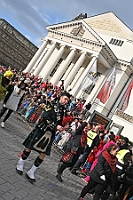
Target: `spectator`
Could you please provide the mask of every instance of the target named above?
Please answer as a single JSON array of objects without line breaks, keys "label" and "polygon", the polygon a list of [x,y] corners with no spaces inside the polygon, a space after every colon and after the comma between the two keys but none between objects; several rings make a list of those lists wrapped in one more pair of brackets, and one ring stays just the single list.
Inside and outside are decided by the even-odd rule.
[{"label": "spectator", "polygon": [[66,123],[63,129],[60,141],[58,143],[58,147],[62,149],[63,149],[63,148],[68,141],[71,135],[70,130],[70,126],[68,122],[67,125]]},{"label": "spectator", "polygon": [[70,138],[69,142],[68,140],[67,149],[66,147],[65,152],[60,161],[58,166],[56,178],[61,182],[63,182],[62,175],[63,172],[66,168],[71,167],[74,165],[77,160],[79,156],[82,152],[86,144],[87,140],[87,133],[88,129],[87,124],[85,121],[77,130],[74,136]]},{"label": "spectator", "polygon": [[84,196],[92,189],[95,188],[95,192],[93,198],[95,200],[99,200],[104,190],[108,184],[111,178],[112,174],[114,174],[116,170],[116,165],[118,161],[117,160],[116,156],[119,150],[119,147],[116,145],[112,145],[104,151],[102,153],[99,157],[98,159],[98,163],[95,168],[94,168],[90,174],[90,180],[86,186],[82,189],[80,196],[78,199],[79,200],[83,200]]}]

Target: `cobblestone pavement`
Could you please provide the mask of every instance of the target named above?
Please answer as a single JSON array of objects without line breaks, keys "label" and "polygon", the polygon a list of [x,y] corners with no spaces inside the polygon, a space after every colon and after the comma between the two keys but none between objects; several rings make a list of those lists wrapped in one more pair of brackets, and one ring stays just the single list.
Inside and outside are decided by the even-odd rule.
[{"label": "cobblestone pavement", "polygon": [[[65,170],[63,176],[63,183],[60,183],[55,177],[58,164],[60,158],[60,154],[53,147],[52,152],[50,157],[46,157],[44,161],[36,172],[36,183],[32,184],[28,182],[25,176],[26,171],[31,167],[35,159],[38,154],[33,151],[30,155],[25,164],[24,174],[21,176],[17,174],[15,169],[19,156],[20,152],[24,149],[22,143],[25,138],[31,130],[31,126],[26,122],[22,121],[21,117],[13,113],[11,117],[6,121],[4,129],[0,127],[0,200],[59,200],[76,200],[78,197],[81,190],[86,183],[80,178],[71,174],[69,170]],[[85,198],[85,200],[90,200],[92,199],[88,194]],[[0,123],[2,120],[0,118]]]}]

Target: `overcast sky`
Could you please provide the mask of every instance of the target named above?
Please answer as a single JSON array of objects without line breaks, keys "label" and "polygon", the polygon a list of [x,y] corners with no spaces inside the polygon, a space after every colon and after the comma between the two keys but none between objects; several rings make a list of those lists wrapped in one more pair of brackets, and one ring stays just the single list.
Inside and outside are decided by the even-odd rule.
[{"label": "overcast sky", "polygon": [[133,0],[0,0],[0,18],[4,19],[8,22],[22,34],[27,37],[30,41],[39,47],[41,43],[41,39],[45,37],[47,34],[46,26],[57,24],[63,22],[69,21],[77,16],[82,13],[87,13],[88,18],[89,17],[107,12],[111,11],[119,18],[133,31]]}]

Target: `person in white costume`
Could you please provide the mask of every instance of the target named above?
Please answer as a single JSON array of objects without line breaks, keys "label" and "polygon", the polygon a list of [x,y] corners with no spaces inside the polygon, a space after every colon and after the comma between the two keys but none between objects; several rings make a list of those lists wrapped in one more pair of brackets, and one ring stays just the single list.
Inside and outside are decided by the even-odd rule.
[{"label": "person in white costume", "polygon": [[15,85],[11,85],[10,91],[8,92],[3,101],[3,106],[0,113],[0,119],[4,114],[7,110],[8,110],[8,111],[1,124],[1,127],[4,128],[5,126],[5,121],[9,118],[12,113],[12,112],[16,111],[21,103],[25,93],[27,85],[23,80],[22,82],[19,82],[21,83]]}]

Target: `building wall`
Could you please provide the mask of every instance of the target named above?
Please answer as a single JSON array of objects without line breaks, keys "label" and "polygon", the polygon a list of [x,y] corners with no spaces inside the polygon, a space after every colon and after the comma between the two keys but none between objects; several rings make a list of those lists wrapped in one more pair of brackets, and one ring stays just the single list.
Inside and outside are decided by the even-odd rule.
[{"label": "building wall", "polygon": [[25,69],[28,64],[38,49],[34,44],[33,44],[25,37],[13,27],[6,21],[2,19],[0,19],[0,64],[7,67],[10,66],[11,66],[14,68],[21,69],[21,70]]}]

